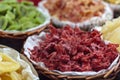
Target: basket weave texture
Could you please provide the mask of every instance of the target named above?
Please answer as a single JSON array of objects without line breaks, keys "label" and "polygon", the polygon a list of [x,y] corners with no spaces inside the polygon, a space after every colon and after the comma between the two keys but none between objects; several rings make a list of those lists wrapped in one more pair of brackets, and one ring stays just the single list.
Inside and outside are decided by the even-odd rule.
[{"label": "basket weave texture", "polygon": [[62,80],[60,79],[67,80],[114,80],[119,72],[120,72],[120,66],[118,66],[120,63],[119,61],[118,64],[115,66],[110,70],[103,74],[100,74],[92,76],[74,76],[62,75],[58,73],[53,72],[42,68],[38,66],[34,65],[36,70],[37,70],[39,74],[43,74],[44,75],[52,80]]},{"label": "basket weave texture", "polygon": [[29,36],[33,34],[35,34],[39,33],[47,27],[47,25],[44,26],[39,28],[31,31],[23,32],[25,33],[21,32],[17,33],[12,33],[0,30],[0,37],[5,38],[19,39],[25,39]]},{"label": "basket weave texture", "polygon": [[[40,74],[41,74],[47,77],[51,80],[114,80],[120,71],[120,57],[118,61],[118,62],[112,69],[105,72],[106,73],[101,73],[97,75],[91,76],[78,76],[64,75],[51,71],[45,68],[38,66],[40,65],[35,65],[33,64],[35,68],[39,75]],[[24,53],[24,51],[23,49],[21,53],[26,56]],[[30,61],[29,58],[28,60]]]}]

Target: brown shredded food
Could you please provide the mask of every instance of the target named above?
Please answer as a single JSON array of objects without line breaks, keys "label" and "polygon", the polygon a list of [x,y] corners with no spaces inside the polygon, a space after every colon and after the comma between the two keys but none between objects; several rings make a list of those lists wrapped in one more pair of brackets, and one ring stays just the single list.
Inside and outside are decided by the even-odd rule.
[{"label": "brown shredded food", "polygon": [[39,42],[39,47],[35,46],[33,50],[31,50],[31,59],[37,62],[44,62],[45,66],[49,68],[51,70],[68,71],[99,71],[99,70],[108,68],[110,65],[115,59],[118,55],[118,52],[116,48],[119,46],[117,44],[113,44],[109,43],[107,44],[101,39],[101,35],[98,31],[94,30],[90,32],[83,31],[79,28],[75,27],[76,28],[72,28],[69,26],[65,26],[64,28],[60,29],[56,29],[55,27],[51,26],[50,27],[50,32],[46,34],[45,39],[41,42]]},{"label": "brown shredded food", "polygon": [[105,7],[101,1],[99,0],[98,1],[92,0],[47,0],[47,1],[44,5],[49,11],[52,16],[56,16],[59,18],[57,19],[64,20],[68,20],[74,22],[82,22],[96,16],[100,16],[102,15],[104,11],[104,7]]}]

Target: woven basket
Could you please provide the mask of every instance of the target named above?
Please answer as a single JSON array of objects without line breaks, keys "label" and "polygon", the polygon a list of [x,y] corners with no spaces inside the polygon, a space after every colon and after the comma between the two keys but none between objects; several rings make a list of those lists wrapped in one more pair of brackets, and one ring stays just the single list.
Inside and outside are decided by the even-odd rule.
[{"label": "woven basket", "polygon": [[[44,17],[45,21],[43,23],[36,26],[32,26],[34,27],[28,29],[24,31],[10,30],[4,30],[0,29],[0,44],[6,45],[11,47],[20,51],[20,49],[21,49],[26,38],[31,35],[39,33],[44,29],[48,26],[47,25],[51,24],[50,23],[50,16],[46,11],[41,9],[37,7],[35,8],[39,11],[37,12],[41,12],[41,13]],[[20,48],[19,49],[16,47],[20,46]]]},{"label": "woven basket", "polygon": [[[79,76],[67,75],[63,75],[59,73],[51,71],[38,65],[35,65],[30,59],[29,57],[28,59],[28,56],[23,52],[25,52],[24,47],[26,46],[24,46],[21,52],[22,54],[26,56],[28,60],[32,63],[33,63],[33,64],[35,68],[39,74],[40,76],[41,74],[44,75],[46,77],[47,77],[52,80],[114,80],[120,71],[120,56],[119,59],[116,65],[111,68],[111,69],[106,71],[105,73],[101,73],[96,75],[90,76]],[[47,30],[49,29],[45,29],[45,32],[49,31]],[[47,80],[49,79],[44,79]],[[30,44],[29,46],[31,46]]]},{"label": "woven basket", "polygon": [[[33,64],[33,65],[37,71],[40,76],[41,74],[50,79],[51,80],[115,80],[116,77],[120,71],[120,58],[118,62],[111,70],[110,70],[102,74],[102,73],[97,75],[91,76],[73,76],[69,75],[68,77],[68,75],[64,75],[51,71],[41,67]],[[23,52],[25,51],[23,49],[22,54],[25,55]]]},{"label": "woven basket", "polygon": [[[37,10],[39,14],[40,11],[40,15],[41,13],[43,17],[44,15],[44,22],[36,26],[31,27],[23,31],[15,30],[4,30],[0,29],[0,37],[4,38],[8,38],[19,39],[25,39],[29,36],[33,34],[34,34],[38,33],[47,27],[48,24],[49,26],[50,22],[50,17],[49,13],[45,10],[41,9],[37,7],[36,6],[36,10]],[[40,18],[40,17],[39,16],[39,18]]]},{"label": "woven basket", "polygon": [[[38,73],[37,72],[33,66],[26,57],[22,54],[20,54],[20,58],[26,62],[27,63],[28,63],[34,75],[38,77]],[[2,45],[0,45],[0,48],[9,48],[15,51],[17,51],[9,47]]]},{"label": "woven basket", "polygon": [[0,37],[4,38],[8,38],[19,39],[24,39],[33,34],[36,34],[40,32],[47,27],[48,24],[35,30],[28,31],[23,33],[24,32],[12,33],[0,30]]},{"label": "woven basket", "polygon": [[[55,25],[59,27],[62,27],[68,25],[68,24],[72,27],[78,26],[79,27],[84,30],[89,30],[95,26],[99,26],[104,24],[106,22],[104,21],[111,20],[113,17],[113,12],[109,6],[109,5],[103,2],[101,3],[103,3],[105,7],[105,11],[102,16],[97,17],[93,17],[88,20],[81,22],[74,23],[74,22],[68,20],[66,21],[57,19],[59,18],[54,15],[55,16],[51,16],[51,22]],[[48,1],[46,0],[42,0],[42,1],[38,3],[39,8],[42,9],[47,10],[49,13],[49,10],[43,5]]]},{"label": "woven basket", "polygon": [[103,74],[100,74],[92,76],[74,76],[62,75],[58,73],[53,72],[40,67],[41,66],[38,66],[34,65],[39,74],[42,74],[49,78],[53,80],[62,80],[60,79],[67,80],[114,80],[119,72],[120,72],[120,65],[119,67],[120,62],[120,60],[116,66],[115,66],[110,70]]},{"label": "woven basket", "polygon": [[109,70],[108,70],[104,73],[100,73],[96,75],[90,76],[79,76],[67,75],[63,75],[59,73],[51,71],[38,65],[35,65],[30,59],[30,57],[29,59],[28,57],[24,52],[24,48],[21,53],[27,57],[28,59],[30,61],[31,61],[31,64],[32,62],[35,68],[39,74],[40,76],[41,74],[47,77],[52,80],[114,80],[120,71],[120,57],[119,59],[116,65],[115,65]]}]

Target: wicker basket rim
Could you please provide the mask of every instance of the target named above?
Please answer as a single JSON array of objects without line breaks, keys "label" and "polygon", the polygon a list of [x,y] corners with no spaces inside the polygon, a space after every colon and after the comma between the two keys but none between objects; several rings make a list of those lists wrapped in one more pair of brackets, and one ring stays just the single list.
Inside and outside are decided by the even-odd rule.
[{"label": "wicker basket rim", "polygon": [[[119,71],[120,73],[120,56],[118,61],[119,62],[115,65],[109,70],[108,70],[104,73],[100,73],[96,75],[87,76],[81,75],[82,76],[78,75],[64,75],[50,70],[46,68],[44,68],[39,65],[37,65],[33,64],[31,60],[27,57],[28,60],[34,65],[38,72],[39,72],[45,75],[46,76],[53,76],[51,77],[56,76],[58,80],[59,79],[63,78],[72,79],[86,79],[87,80],[96,79],[100,77],[103,77],[101,78],[106,79],[110,77],[112,73],[113,74],[115,75],[112,77],[116,78],[115,77],[118,73]],[[22,51],[22,54],[26,56],[24,53],[24,48]]]},{"label": "wicker basket rim", "polygon": [[39,72],[47,76],[55,76],[59,79],[63,78],[62,79],[64,78],[69,79],[83,79],[87,80],[96,79],[102,77],[103,79],[103,80],[108,78],[112,75],[110,74],[114,74],[113,78],[114,77],[118,74],[119,71],[120,73],[120,66],[119,68],[120,62],[120,60],[117,65],[115,65],[111,70],[104,72],[106,73],[101,73],[96,75],[90,76],[81,76],[75,75],[77,76],[73,75],[75,76],[71,75],[73,76],[69,75],[63,75],[49,70],[41,67],[37,65],[34,65],[35,67],[38,71]]},{"label": "wicker basket rim", "polygon": [[33,34],[38,33],[39,33],[47,27],[47,25],[48,25],[50,24],[46,24],[46,25],[42,27],[32,31],[29,31],[25,33],[18,33],[20,34],[16,33],[7,33],[3,31],[0,31],[0,37],[7,38],[20,39],[24,39]]},{"label": "wicker basket rim", "polygon": [[[59,78],[73,78],[71,79],[76,78],[81,78],[90,79],[94,79],[102,76],[103,78],[107,78],[112,74],[116,73],[117,74],[120,70],[119,66],[120,64],[120,56],[119,59],[116,65],[114,66],[109,70],[108,70],[104,73],[100,73],[96,75],[88,76],[83,76],[85,75],[81,76],[75,75],[77,76],[73,75],[75,76],[71,75],[65,75],[55,72],[51,71],[46,68],[44,68],[39,65],[35,65],[31,60],[27,57],[29,61],[31,61],[31,62],[35,67],[36,69],[41,70],[38,72],[48,75],[52,75],[53,77],[53,75]],[[26,56],[24,52],[24,48],[23,47],[22,54],[24,54]],[[24,42],[24,44],[25,44],[25,43]],[[116,76],[116,75],[115,74],[115,76]]]}]

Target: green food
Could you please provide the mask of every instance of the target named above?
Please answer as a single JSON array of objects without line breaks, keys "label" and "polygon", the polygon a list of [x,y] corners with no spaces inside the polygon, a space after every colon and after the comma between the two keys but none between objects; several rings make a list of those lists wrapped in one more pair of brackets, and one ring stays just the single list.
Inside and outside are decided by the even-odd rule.
[{"label": "green food", "polygon": [[35,27],[41,24],[45,21],[45,18],[42,13],[41,14],[33,4],[32,2],[24,1],[20,3],[15,0],[4,0],[0,2],[0,29],[5,30],[11,30],[24,31],[31,28]]}]

